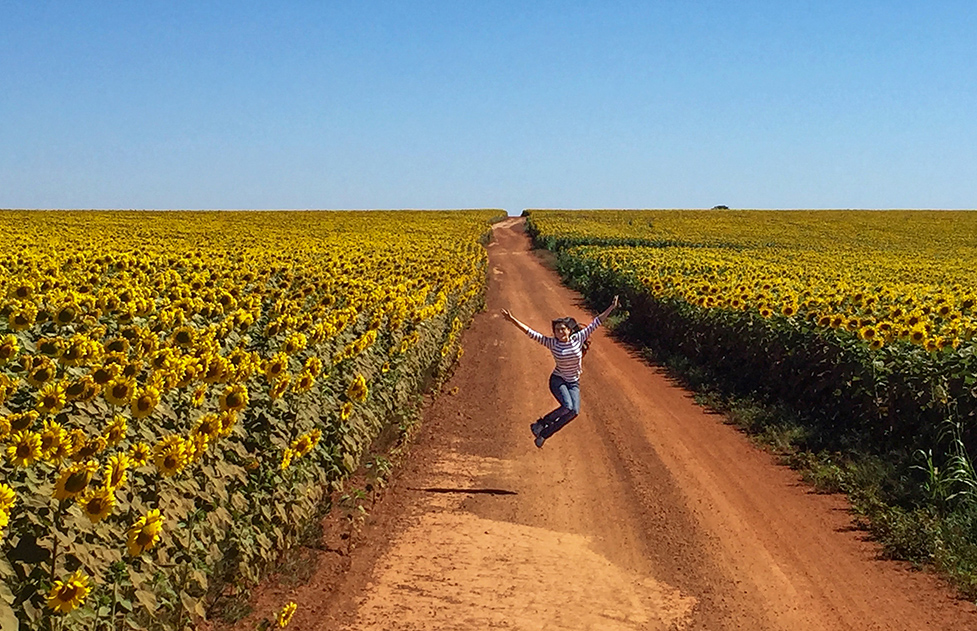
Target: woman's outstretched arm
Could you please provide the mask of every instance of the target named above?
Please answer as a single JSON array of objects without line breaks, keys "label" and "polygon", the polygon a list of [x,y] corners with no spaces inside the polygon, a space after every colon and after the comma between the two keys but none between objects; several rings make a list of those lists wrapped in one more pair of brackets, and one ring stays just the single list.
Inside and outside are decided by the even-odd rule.
[{"label": "woman's outstretched arm", "polygon": [[606,319],[611,312],[618,306],[619,302],[619,296],[615,295],[609,307],[605,311],[601,313],[598,317],[602,320]]},{"label": "woman's outstretched arm", "polygon": [[608,316],[618,305],[618,296],[615,296],[610,306],[605,311],[600,314],[586,327],[580,331],[579,336],[584,340],[588,339],[593,332]]},{"label": "woman's outstretched arm", "polygon": [[521,322],[517,319],[506,309],[501,309],[501,313],[506,320],[512,323],[523,332],[528,334],[532,330],[528,326]]}]

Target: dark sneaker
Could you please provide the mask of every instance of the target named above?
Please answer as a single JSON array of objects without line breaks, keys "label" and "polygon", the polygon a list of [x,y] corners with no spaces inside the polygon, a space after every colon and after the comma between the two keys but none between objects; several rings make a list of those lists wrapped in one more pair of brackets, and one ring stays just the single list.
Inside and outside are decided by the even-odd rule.
[{"label": "dark sneaker", "polygon": [[530,424],[530,428],[535,438],[539,436],[543,429],[543,424],[538,420]]},{"label": "dark sneaker", "polygon": [[537,448],[542,448],[543,445],[546,439],[546,438],[541,435],[539,435],[535,438],[534,443]]}]

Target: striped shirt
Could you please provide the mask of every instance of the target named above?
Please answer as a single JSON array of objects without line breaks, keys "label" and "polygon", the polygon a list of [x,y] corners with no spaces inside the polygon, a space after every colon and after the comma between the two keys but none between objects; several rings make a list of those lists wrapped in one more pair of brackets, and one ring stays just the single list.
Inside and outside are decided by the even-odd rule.
[{"label": "striped shirt", "polygon": [[553,337],[545,336],[531,328],[527,332],[530,338],[546,347],[551,351],[556,363],[553,373],[568,381],[573,382],[578,380],[582,370],[583,344],[600,324],[600,320],[597,316],[586,328],[571,334],[567,342],[562,342]]}]

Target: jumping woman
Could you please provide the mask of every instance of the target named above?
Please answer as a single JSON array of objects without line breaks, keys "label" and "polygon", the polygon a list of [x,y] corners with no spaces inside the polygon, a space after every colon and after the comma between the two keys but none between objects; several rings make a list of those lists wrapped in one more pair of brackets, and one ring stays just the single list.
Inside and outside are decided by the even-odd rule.
[{"label": "jumping woman", "polygon": [[552,321],[553,337],[544,336],[518,320],[506,309],[501,310],[502,315],[530,337],[550,350],[556,362],[555,368],[549,379],[549,387],[559,406],[529,426],[535,437],[535,445],[540,449],[546,440],[561,429],[579,414],[580,406],[579,377],[582,371],[582,359],[589,345],[589,337],[618,304],[618,296],[615,296],[610,306],[582,330],[573,318],[565,317]]}]

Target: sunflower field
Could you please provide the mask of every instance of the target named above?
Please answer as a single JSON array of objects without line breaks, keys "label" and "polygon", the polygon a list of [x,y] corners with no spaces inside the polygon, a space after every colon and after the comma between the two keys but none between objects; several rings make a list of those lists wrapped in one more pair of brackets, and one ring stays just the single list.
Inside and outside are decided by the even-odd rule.
[{"label": "sunflower field", "polygon": [[[621,331],[645,344],[660,357],[679,357],[688,364],[709,370],[730,393],[787,405],[810,422],[821,448],[842,451],[856,446],[906,464],[925,451],[931,454],[930,466],[942,466],[940,451],[948,429],[969,454],[977,454],[977,360],[974,356],[977,321],[977,213],[960,211],[528,211],[528,229],[538,245],[557,251],[560,271],[570,284],[600,305],[619,292],[629,315]],[[944,495],[955,499],[974,494],[961,480],[945,482]],[[917,475],[917,467],[905,465],[904,474]]]},{"label": "sunflower field", "polygon": [[204,617],[208,605],[224,587],[253,585],[317,521],[330,495],[357,466],[363,453],[384,427],[408,417],[422,392],[436,386],[460,353],[459,335],[483,304],[488,226],[500,210],[441,212],[0,212],[6,248],[0,255],[0,545],[0,629],[32,629],[181,629]]}]

